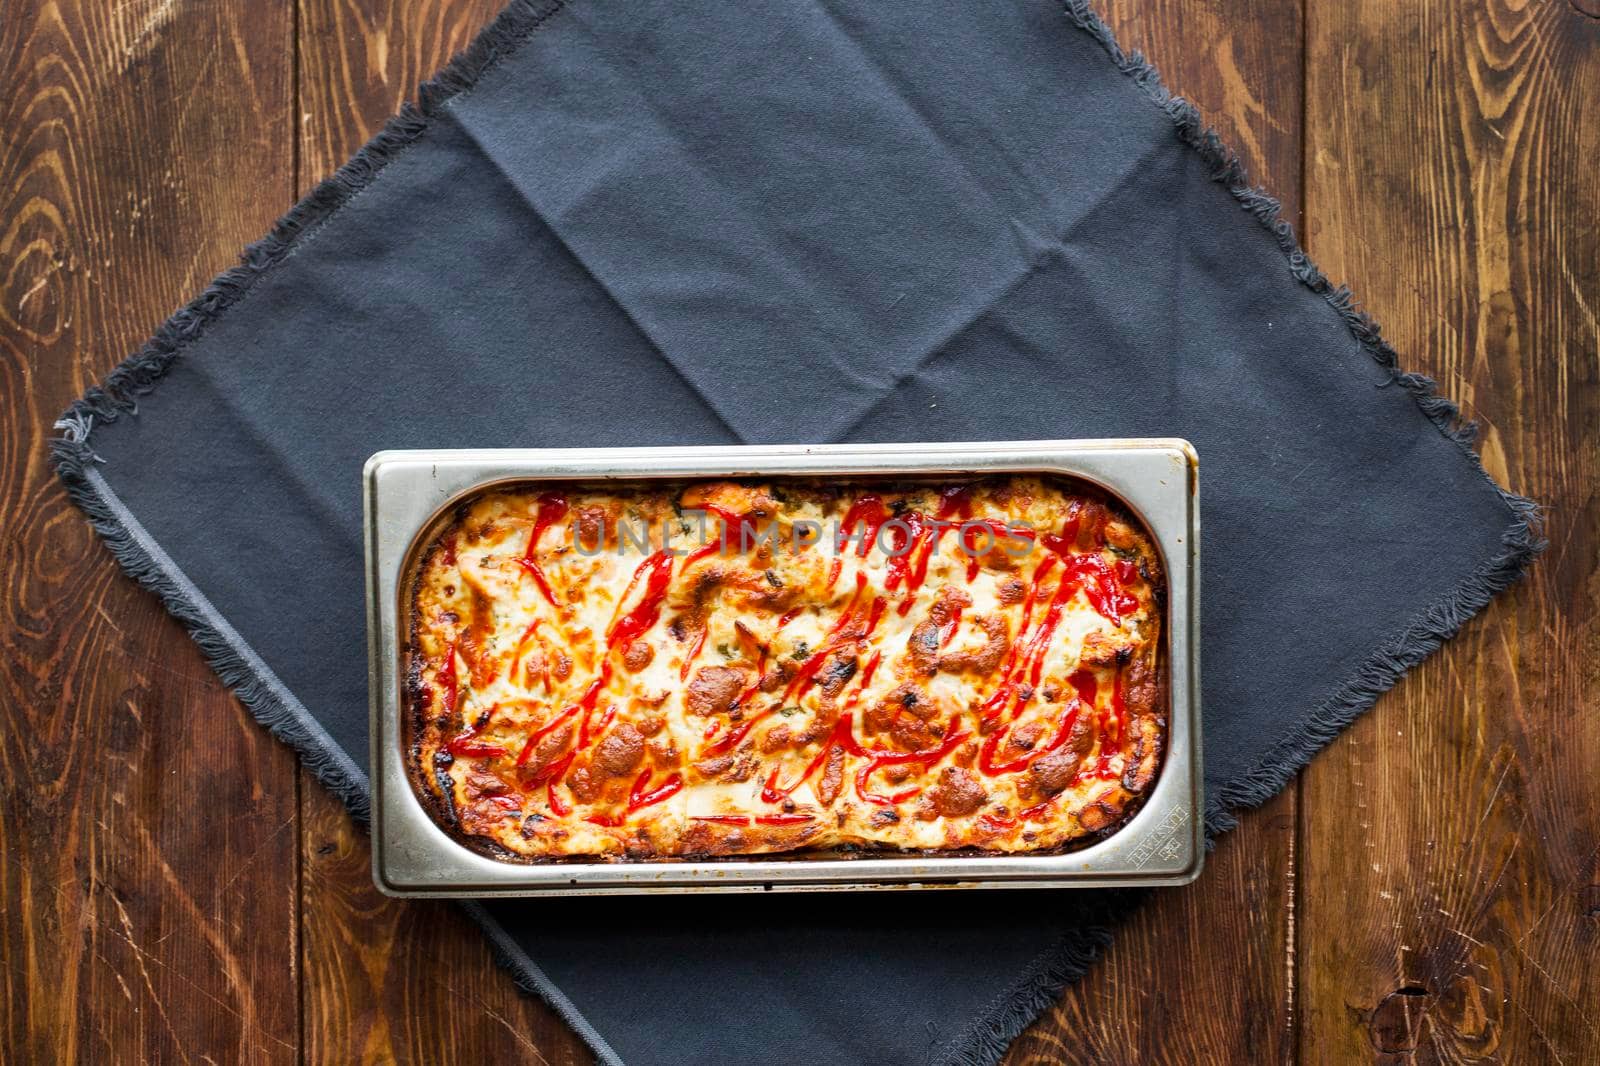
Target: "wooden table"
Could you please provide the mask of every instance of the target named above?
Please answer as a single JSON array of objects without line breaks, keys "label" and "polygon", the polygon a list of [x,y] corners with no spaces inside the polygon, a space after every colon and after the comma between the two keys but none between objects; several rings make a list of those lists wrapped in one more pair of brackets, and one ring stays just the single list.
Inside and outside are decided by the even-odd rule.
[{"label": "wooden table", "polygon": [[[1010,1062],[1593,1062],[1600,1053],[1600,80],[1600,0],[1108,0],[1105,12],[1125,44],[1142,47],[1240,150],[1329,275],[1354,284],[1410,366],[1431,373],[1483,423],[1482,456],[1495,478],[1548,504],[1550,549],[1535,570],[1316,760],[1301,780],[1222,842],[1199,885],[1162,894],[1121,935],[1106,961],[1016,1043]],[[336,803],[235,702],[157,601],[123,576],[64,495],[45,461],[51,421],[345,156],[494,12],[499,0],[6,0],[0,19],[0,570],[4,611],[0,733],[4,1052],[20,1062],[589,1061],[576,1037],[494,968],[483,940],[449,904],[389,902],[370,886],[367,842]]]}]

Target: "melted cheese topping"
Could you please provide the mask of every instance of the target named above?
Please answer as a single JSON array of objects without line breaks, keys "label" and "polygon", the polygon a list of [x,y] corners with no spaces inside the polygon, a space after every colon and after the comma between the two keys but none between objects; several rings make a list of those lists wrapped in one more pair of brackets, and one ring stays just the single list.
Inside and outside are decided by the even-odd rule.
[{"label": "melted cheese topping", "polygon": [[490,492],[467,503],[426,553],[415,576],[410,660],[414,782],[453,832],[491,853],[510,858],[707,856],[855,846],[1012,852],[1059,848],[1112,830],[1131,813],[1157,773],[1167,720],[1159,660],[1162,569],[1148,538],[1122,510],[1094,492],[1055,478],[1001,477],[954,485],[701,482],[675,485],[533,486]]}]

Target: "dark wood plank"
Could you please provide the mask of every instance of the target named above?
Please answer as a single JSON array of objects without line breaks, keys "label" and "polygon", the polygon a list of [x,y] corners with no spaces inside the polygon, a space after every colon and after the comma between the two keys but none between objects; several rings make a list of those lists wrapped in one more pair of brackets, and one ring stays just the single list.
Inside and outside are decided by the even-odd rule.
[{"label": "dark wood plank", "polygon": [[[1016,1043],[1007,1062],[1133,1063],[1286,1062],[1294,1055],[1294,1012],[1292,971],[1296,800],[1292,789],[1242,819],[1240,827],[1219,844],[1198,884],[1158,894],[1119,933],[1106,958]],[[1253,178],[1283,200],[1286,217],[1295,222],[1300,199],[1302,86],[1300,5],[1279,0],[1114,0],[1101,11],[1125,48],[1138,48],[1159,67],[1168,86],[1193,101],[1244,160]]]},{"label": "dark wood plank", "polygon": [[126,579],[58,486],[45,455],[51,422],[85,387],[103,376],[266,227],[291,198],[291,11],[286,6],[234,0],[195,4],[106,0],[8,0],[0,20],[0,513],[0,777],[0,920],[5,976],[0,1005],[0,1056],[19,1062],[290,1062],[298,1056],[295,766],[291,755],[261,730],[212,675],[194,645],[151,596]]},{"label": "dark wood plank", "polygon": [[[522,993],[494,964],[483,935],[450,903],[402,902],[382,898],[371,885],[369,839],[312,777],[302,774],[304,890],[302,898],[306,1058],[318,1062],[374,1061],[568,1064],[592,1061],[581,1042],[544,1003]],[[302,191],[333,170],[361,145],[415,88],[465,45],[501,6],[500,0],[301,0]]]},{"label": "dark wood plank", "polygon": [[563,1022],[541,1002],[520,992],[509,977],[494,965],[485,937],[454,904],[441,901],[395,901],[379,895],[371,885],[369,838],[315,782],[307,778],[303,790],[305,836],[304,965],[305,1056],[308,1062],[529,1063],[568,1066],[591,1062],[593,1057]]},{"label": "dark wood plank", "polygon": [[1332,276],[1353,283],[1409,365],[1434,375],[1484,423],[1482,454],[1496,478],[1549,504],[1551,547],[1526,584],[1502,598],[1318,760],[1307,775],[1302,809],[1301,1044],[1308,1062],[1592,1062],[1600,1044],[1600,788],[1600,669],[1600,374],[1595,355],[1600,337],[1600,122],[1600,24],[1569,3],[1524,4],[1499,0],[1347,0],[1310,4],[1307,148],[1310,251]]}]

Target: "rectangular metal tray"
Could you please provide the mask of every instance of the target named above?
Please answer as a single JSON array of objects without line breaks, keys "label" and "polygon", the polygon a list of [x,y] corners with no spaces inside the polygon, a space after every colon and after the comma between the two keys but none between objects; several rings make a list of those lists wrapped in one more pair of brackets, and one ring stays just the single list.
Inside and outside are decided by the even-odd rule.
[{"label": "rectangular metal tray", "polygon": [[[370,457],[363,473],[369,631],[374,880],[381,892],[396,896],[482,897],[711,891],[836,890],[929,887],[1088,887],[1185,884],[1198,876],[1203,862],[1200,717],[1198,697],[1199,573],[1198,459],[1191,445],[1177,438],[932,444],[812,445],[583,449],[385,451]],[[1167,659],[1170,674],[1169,746],[1157,782],[1143,807],[1119,831],[1089,847],[1061,854],[1015,855],[866,854],[851,858],[764,856],[745,859],[530,864],[499,861],[470,851],[438,826],[419,800],[407,773],[402,706],[404,590],[425,535],[459,501],[487,487],[512,481],[677,479],[742,476],[915,476],[1009,473],[1061,474],[1098,485],[1122,500],[1146,524],[1164,558],[1168,577]]]}]

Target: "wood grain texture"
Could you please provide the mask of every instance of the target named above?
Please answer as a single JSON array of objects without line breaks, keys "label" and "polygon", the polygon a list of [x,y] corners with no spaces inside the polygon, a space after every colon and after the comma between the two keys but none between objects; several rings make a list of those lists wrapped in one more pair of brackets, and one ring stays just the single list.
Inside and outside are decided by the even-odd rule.
[{"label": "wood grain texture", "polygon": [[[1124,43],[1145,50],[1283,200],[1320,265],[1358,288],[1410,366],[1431,372],[1487,426],[1482,452],[1494,476],[1551,504],[1551,548],[1527,584],[1501,600],[1313,764],[1300,789],[1245,817],[1193,888],[1162,893],[1125,928],[1101,965],[1019,1040],[1009,1062],[1587,1062],[1600,1046],[1600,718],[1600,122],[1600,25],[1594,0],[1304,0],[1108,0],[1104,11]],[[494,967],[482,937],[451,905],[389,902],[371,889],[367,837],[219,685],[181,629],[117,570],[58,487],[44,455],[49,421],[369,135],[407,94],[491,17],[499,0],[10,0],[0,18],[0,636],[0,789],[0,933],[5,971],[0,1058],[22,1061],[589,1062],[577,1037]]]},{"label": "wood grain texture", "polygon": [[1432,374],[1484,424],[1482,456],[1497,479],[1549,504],[1550,549],[1525,584],[1503,597],[1314,763],[1305,779],[1301,861],[1301,1047],[1308,1062],[1593,1062],[1600,1051],[1600,786],[1600,497],[1596,494],[1600,442],[1600,122],[1600,25],[1569,4],[1465,0],[1347,0],[1311,4],[1307,130],[1309,249],[1332,277],[1354,281],[1408,365]]},{"label": "wood grain texture", "polygon": [[538,999],[522,993],[494,963],[486,939],[455,904],[441,901],[393,901],[373,889],[369,839],[338,803],[308,778],[302,791],[305,830],[304,973],[305,1061],[316,1063],[525,1063],[572,1066],[593,1061],[580,1039]]},{"label": "wood grain texture", "polygon": [[248,718],[155,599],[124,578],[53,477],[45,450],[52,420],[268,226],[292,195],[289,138],[291,12],[274,4],[7,0],[0,22],[0,585],[3,589],[0,671],[0,926],[7,980],[0,1002],[0,1055],[18,1062],[290,1062],[298,1056],[296,866],[298,838],[294,758]]},{"label": "wood grain texture", "polygon": [[[1296,801],[1291,788],[1258,811],[1250,812],[1209,858],[1203,879],[1191,887],[1157,892],[1120,932],[1104,960],[1016,1042],[1006,1062],[1012,1066],[1028,1063],[1129,1063],[1286,1062],[1292,1058],[1295,1032],[1292,971]],[[1191,100],[1244,159],[1252,178],[1282,200],[1286,219],[1298,221],[1301,169],[1301,5],[1269,0],[1118,0],[1100,8],[1124,48],[1141,50],[1160,69],[1167,87]]]},{"label": "wood grain texture", "polygon": [[[522,994],[493,961],[484,936],[453,904],[389,900],[372,887],[368,836],[354,825],[342,806],[302,770],[304,990],[306,1057],[309,1062],[548,1063],[557,1066],[593,1061],[582,1041],[539,999]],[[431,75],[467,44],[501,7],[501,0],[300,0],[301,189],[304,193],[349,157]]]}]

